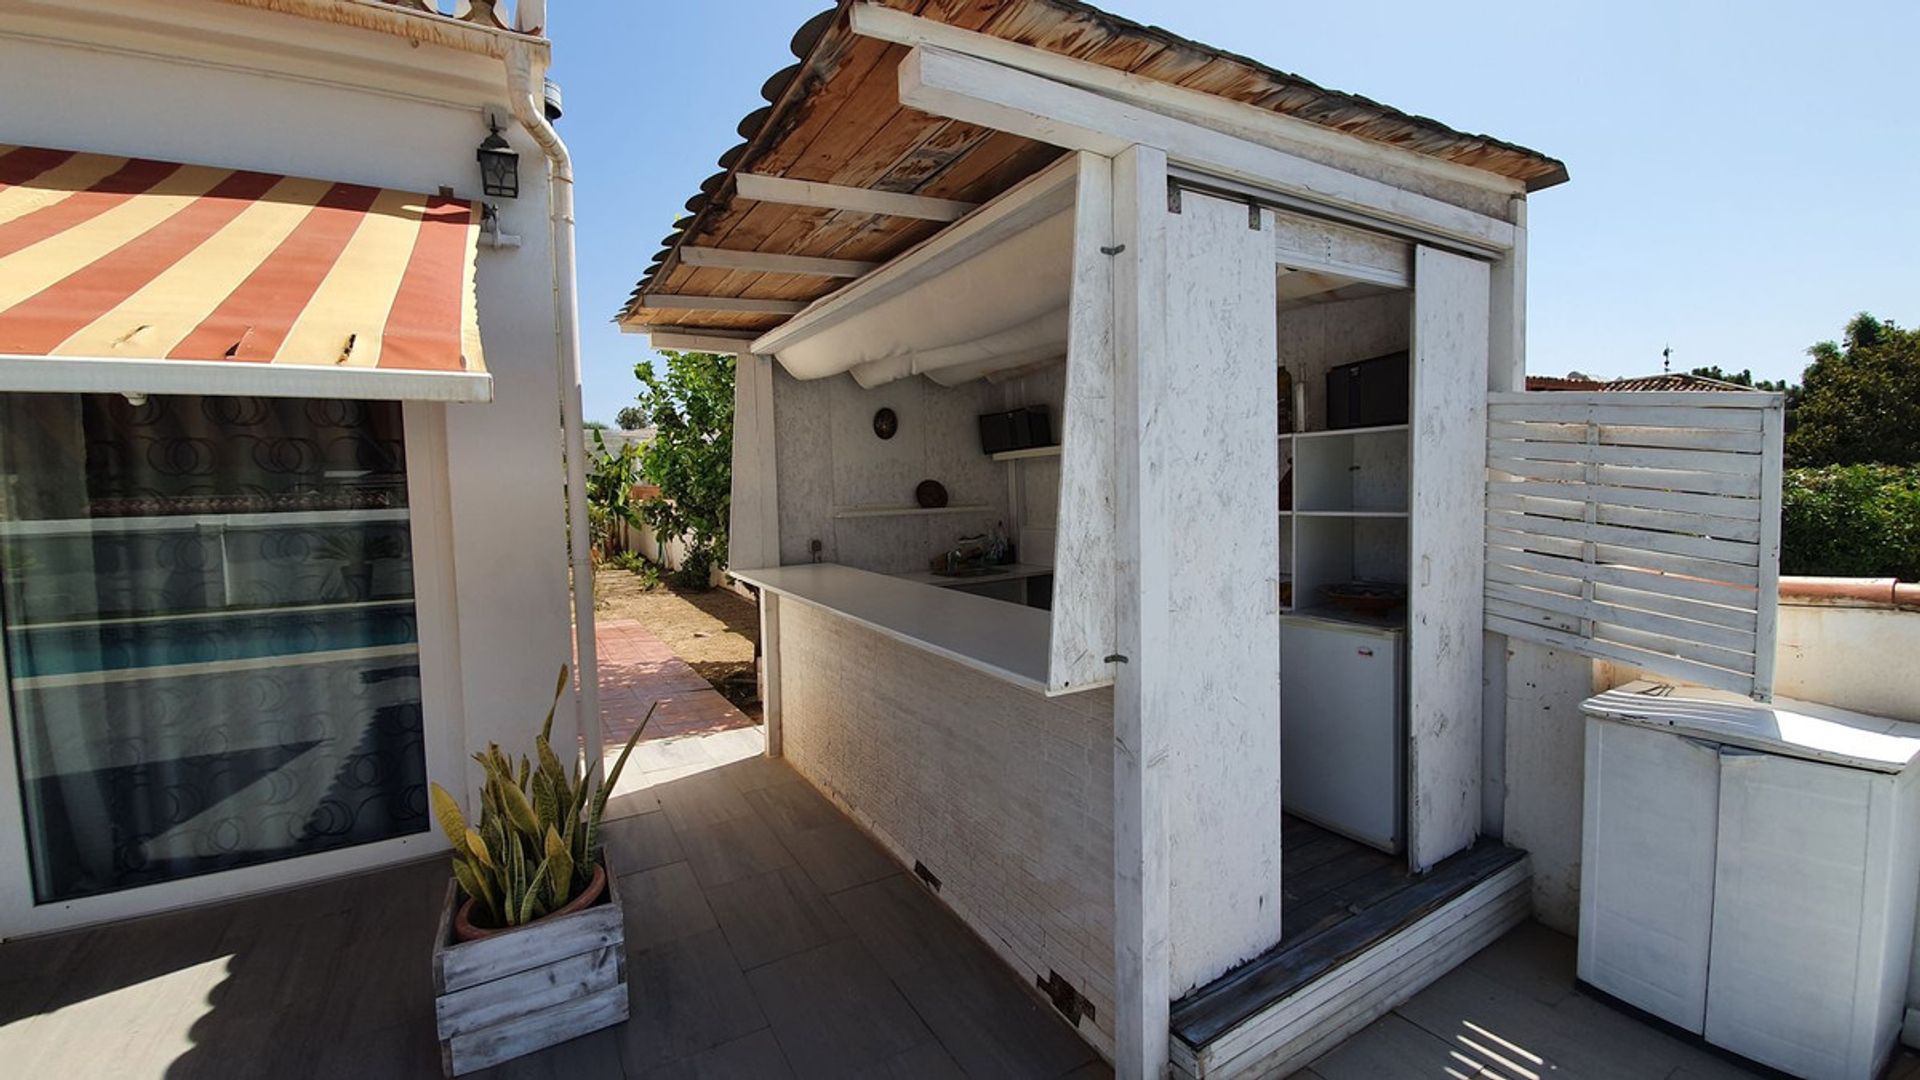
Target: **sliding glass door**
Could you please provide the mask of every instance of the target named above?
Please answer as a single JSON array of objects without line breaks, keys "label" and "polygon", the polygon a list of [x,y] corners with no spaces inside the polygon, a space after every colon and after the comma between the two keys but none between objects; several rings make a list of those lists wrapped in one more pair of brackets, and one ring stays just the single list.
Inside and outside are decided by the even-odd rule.
[{"label": "sliding glass door", "polygon": [[420,832],[428,826],[417,631],[401,406],[393,403],[176,395],[132,401],[120,395],[0,393],[0,611],[17,768],[36,902],[62,901]]}]

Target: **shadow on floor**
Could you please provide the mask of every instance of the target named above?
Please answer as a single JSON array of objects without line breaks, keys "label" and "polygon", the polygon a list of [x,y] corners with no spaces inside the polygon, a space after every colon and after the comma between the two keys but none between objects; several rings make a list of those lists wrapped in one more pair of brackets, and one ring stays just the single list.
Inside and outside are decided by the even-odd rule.
[{"label": "shadow on floor", "polygon": [[[1110,1074],[1072,1029],[877,844],[782,762],[760,756],[656,774],[610,803],[606,848],[625,898],[631,1016],[626,1023],[477,1075],[502,1077],[849,1076],[1049,1077]],[[84,1077],[111,1075],[432,1077],[439,1073],[428,956],[449,872],[436,859],[232,903],[0,946],[0,1054],[10,1075]]]}]

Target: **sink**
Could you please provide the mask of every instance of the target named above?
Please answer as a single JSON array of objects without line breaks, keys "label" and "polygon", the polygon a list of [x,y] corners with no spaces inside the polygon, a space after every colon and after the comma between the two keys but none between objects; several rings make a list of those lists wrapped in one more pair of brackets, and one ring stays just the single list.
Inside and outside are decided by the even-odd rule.
[{"label": "sink", "polygon": [[937,576],[955,578],[972,578],[1006,574],[1008,572],[1005,568],[990,566],[974,566],[948,570],[932,571]]}]

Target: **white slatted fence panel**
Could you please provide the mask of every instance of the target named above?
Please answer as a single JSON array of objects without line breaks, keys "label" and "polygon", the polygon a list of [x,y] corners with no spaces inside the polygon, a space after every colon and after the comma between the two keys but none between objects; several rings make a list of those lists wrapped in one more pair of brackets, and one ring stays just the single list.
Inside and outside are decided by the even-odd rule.
[{"label": "white slatted fence panel", "polygon": [[1783,400],[1769,393],[1530,392],[1489,394],[1486,622],[1491,630],[1697,683],[1767,698],[1771,694],[1777,593]]}]

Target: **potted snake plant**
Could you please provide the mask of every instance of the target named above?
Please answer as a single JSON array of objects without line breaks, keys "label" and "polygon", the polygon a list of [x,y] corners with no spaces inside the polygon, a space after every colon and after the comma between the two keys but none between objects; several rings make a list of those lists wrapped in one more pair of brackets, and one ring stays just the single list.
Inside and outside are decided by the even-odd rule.
[{"label": "potted snake plant", "polygon": [[473,755],[483,772],[477,820],[470,820],[456,799],[437,783],[430,787],[433,812],[452,847],[452,874],[433,956],[437,1018],[445,1072],[457,1076],[623,1021],[627,1015],[623,924],[616,872],[608,864],[601,831],[608,800],[652,713],[651,708],[600,784],[577,761],[569,771],[551,745],[553,719],[570,674],[563,664],[546,720],[534,741],[534,756],[513,760],[495,744]]}]

